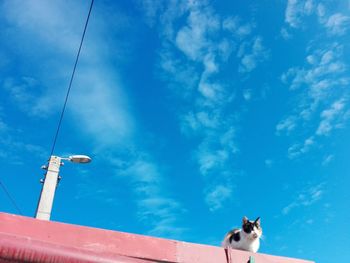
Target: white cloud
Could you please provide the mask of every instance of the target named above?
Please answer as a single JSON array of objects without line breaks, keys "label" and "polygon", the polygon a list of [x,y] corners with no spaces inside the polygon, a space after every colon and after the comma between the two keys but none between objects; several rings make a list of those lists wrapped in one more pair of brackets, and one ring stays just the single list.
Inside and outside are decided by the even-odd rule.
[{"label": "white cloud", "polygon": [[212,128],[214,129],[220,125],[220,117],[217,112],[213,111],[212,112],[206,111],[201,111],[196,114],[198,122],[200,123],[202,128]]},{"label": "white cloud", "polygon": [[[184,210],[181,206],[164,188],[164,177],[158,164],[146,153],[137,155],[133,152],[143,152],[142,145],[135,146],[136,131],[134,117],[129,107],[128,99],[124,91],[123,79],[119,77],[118,66],[111,68],[111,64],[125,60],[129,48],[121,50],[122,43],[111,38],[112,34],[128,29],[131,25],[126,17],[115,15],[109,16],[104,10],[98,9],[103,12],[93,12],[93,21],[90,21],[75,77],[66,113],[73,117],[75,127],[81,134],[85,134],[94,148],[95,153],[103,152],[103,158],[107,161],[110,154],[110,164],[119,176],[108,178],[111,183],[119,183],[123,176],[128,178],[140,220],[146,216],[146,212],[152,209],[153,213],[147,222],[143,221],[152,232],[157,226],[160,221],[163,226],[174,227],[168,218],[178,218]],[[32,79],[24,78],[14,81],[10,78],[4,87],[18,105],[20,101],[24,111],[43,113],[47,110],[57,110],[62,104],[72,68],[72,62],[75,58],[82,32],[84,19],[88,10],[88,3],[83,4],[74,1],[67,3],[34,1],[23,3],[19,1],[5,1],[4,6],[8,24],[9,35],[14,43],[21,43],[21,49],[14,49],[27,59],[36,75]],[[30,144],[17,144],[22,150],[40,153],[40,148]],[[114,197],[113,193],[103,191],[99,188],[91,187],[113,203]],[[86,193],[85,188],[89,188],[93,182],[87,181],[85,185],[80,185],[80,197]],[[44,67],[36,68],[36,57],[32,54],[42,54],[39,61]],[[14,140],[6,140],[2,136],[0,144],[14,144]],[[43,105],[55,105],[53,109],[42,108]],[[24,42],[23,38],[33,40]],[[118,157],[122,160],[117,161]]]},{"label": "white cloud", "polygon": [[304,1],[298,0],[288,0],[288,1],[285,13],[285,22],[289,24],[292,27],[296,28],[300,26],[302,22],[302,18],[307,15],[309,15],[313,12],[314,8],[314,5],[313,0],[308,0]]},{"label": "white cloud", "polygon": [[262,42],[262,37],[258,36],[260,37],[256,37],[252,44],[250,53],[248,52],[242,51],[245,49],[244,46],[248,46],[244,43],[240,46],[243,48],[239,51],[238,56],[241,57],[241,64],[239,68],[239,72],[245,73],[250,72],[256,68],[258,63],[262,62],[268,58],[269,52],[263,45]]},{"label": "white cloud", "polygon": [[197,119],[194,113],[192,112],[188,112],[188,113],[182,116],[181,116],[180,120],[181,126],[181,130],[184,134],[189,135],[194,131],[198,131],[199,127],[200,129],[200,124]]},{"label": "white cloud", "polygon": [[230,17],[223,20],[222,25],[223,29],[228,31],[230,32],[235,36],[241,39],[242,39],[250,35],[252,31],[252,25],[248,23],[242,24],[241,20],[239,17],[235,16],[236,17]]},{"label": "white cloud", "polygon": [[311,67],[310,68],[304,67],[306,68],[292,67],[286,72],[282,74],[281,79],[286,84],[290,83],[290,89],[295,90],[304,86],[310,87],[310,95],[315,99],[322,99],[317,95],[322,96],[326,95],[325,93],[326,91],[328,95],[329,90],[323,88],[329,88],[324,86],[317,86],[321,83],[327,83],[331,86],[347,84],[348,79],[343,77],[336,79],[333,77],[338,74],[338,76],[346,70],[344,63],[340,60],[341,52],[342,47],[336,46],[335,49],[340,52],[336,55],[332,51],[326,50],[321,51],[320,54],[315,55],[315,54],[306,56],[306,60]]},{"label": "white cloud", "polygon": [[[350,81],[347,75],[347,66],[343,60],[343,46],[337,43],[334,43],[327,48],[321,49],[316,49],[306,56],[304,67],[292,67],[282,74],[281,78],[282,82],[288,85],[291,92],[295,92],[300,100],[294,104],[294,108],[291,115],[280,121],[276,127],[276,134],[281,135],[282,130],[288,134],[292,131],[297,131],[297,127],[310,127],[309,129],[313,129],[313,133],[307,140],[293,144],[288,149],[288,156],[291,160],[297,158],[310,151],[312,145],[316,145],[319,136],[329,135],[336,129],[344,127],[348,118],[347,101],[348,96],[346,91]],[[307,130],[302,132],[310,134],[310,130]]]},{"label": "white cloud", "polygon": [[[192,155],[194,160],[197,164],[199,174],[203,176],[204,184],[204,200],[211,211],[218,209],[231,200],[232,192],[218,186],[223,185],[229,189],[233,186],[231,175],[233,168],[233,156],[239,152],[236,141],[235,133],[236,117],[234,112],[227,114],[228,109],[234,97],[234,87],[220,76],[230,57],[235,52],[238,45],[245,46],[245,51],[242,47],[240,68],[242,72],[251,71],[267,58],[268,50],[263,46],[261,37],[252,37],[253,25],[243,21],[238,17],[223,17],[217,14],[207,2],[194,1],[173,3],[168,1],[164,8],[164,12],[158,18],[161,23],[160,32],[162,39],[162,49],[159,55],[160,59],[160,68],[164,72],[159,74],[160,78],[166,82],[182,102],[182,106],[177,112],[181,130],[185,136],[197,138],[198,144]],[[246,90],[244,95],[247,100],[251,98],[251,90]],[[221,197],[216,193],[222,193]]]},{"label": "white cloud", "polygon": [[317,63],[317,61],[314,55],[308,55],[306,58],[307,62],[312,65],[315,65],[313,64]]},{"label": "white cloud", "polygon": [[297,118],[294,116],[288,116],[288,117],[283,120],[282,120],[277,124],[276,128],[276,132],[278,135],[282,133],[281,132],[285,131],[288,134],[296,128],[297,124]]},{"label": "white cloud", "polygon": [[[179,226],[179,221],[182,214],[186,212],[182,205],[166,193],[164,187],[164,177],[160,171],[159,167],[153,162],[149,158],[146,154],[144,154],[137,156],[129,156],[130,160],[126,163],[115,163],[116,172],[116,176],[127,177],[130,183],[134,193],[137,207],[139,220],[146,223],[149,229],[148,234],[177,238],[186,230]],[[170,232],[166,231],[173,230]]]},{"label": "white cloud", "polygon": [[313,0],[306,0],[306,2],[304,4],[304,12],[307,14],[311,14],[312,10],[313,12],[314,5]]},{"label": "white cloud", "polygon": [[[47,3],[38,1],[34,1],[22,3],[21,1],[16,0],[12,1],[4,1],[3,6],[5,17],[11,25],[20,30],[28,30],[28,36],[34,33],[39,38],[51,45],[48,46],[55,45],[59,52],[63,49],[66,53],[68,49],[70,53],[69,55],[74,55],[76,48],[76,43],[79,43],[79,40],[81,25],[75,16],[80,13],[79,4],[72,3],[64,5],[58,2]],[[19,38],[26,34],[19,34]]]},{"label": "white cloud", "polygon": [[325,6],[321,3],[320,2],[317,6],[317,14],[319,18],[320,19],[321,19],[325,16],[326,12],[326,10]]},{"label": "white cloud", "polygon": [[198,160],[200,172],[204,175],[208,174],[211,170],[216,170],[219,168],[223,167],[226,161],[228,160],[229,156],[228,152],[224,150],[219,150],[215,152],[212,151],[208,149],[202,149],[204,150],[198,152]]},{"label": "white cloud", "polygon": [[322,162],[322,166],[326,166],[334,160],[334,155],[330,154],[330,155],[325,156]]},{"label": "white cloud", "polygon": [[141,209],[139,212],[139,216],[144,220],[149,222],[150,218],[154,218],[155,221],[152,224],[157,225],[159,219],[163,220],[166,219],[173,219],[173,223],[176,221],[175,218],[184,212],[184,211],[180,204],[173,199],[169,198],[159,197],[147,197],[139,201],[138,204]]},{"label": "white cloud", "polygon": [[210,189],[210,191],[206,193],[206,202],[207,202],[209,206],[211,211],[214,211],[219,209],[222,208],[224,202],[227,202],[227,199],[230,199],[232,195],[232,189],[229,187],[231,186],[223,185],[217,185],[212,189]]},{"label": "white cloud", "polygon": [[292,159],[299,157],[299,156],[308,152],[309,152],[310,148],[315,144],[315,141],[313,136],[311,136],[304,141],[303,144],[297,144],[299,143],[294,144],[288,148],[288,156],[291,160]]},{"label": "white cloud", "polygon": [[195,10],[191,10],[188,19],[188,24],[178,31],[176,38],[176,43],[177,47],[189,57],[193,60],[197,60],[202,58],[205,54],[205,50],[212,44],[207,36],[209,34],[213,31],[217,31],[219,28],[219,22],[218,18],[214,15],[212,15],[210,11],[204,12],[201,10],[193,9]]},{"label": "white cloud", "polygon": [[318,201],[323,197],[324,193],[324,182],[319,184],[311,187],[300,192],[294,201],[289,204],[282,209],[282,214],[285,215],[290,214],[291,210],[295,209],[299,207],[306,207],[312,205]]},{"label": "white cloud", "polygon": [[210,80],[214,74],[215,75],[219,70],[219,66],[215,59],[215,55],[211,53],[209,53],[203,58],[203,62],[204,70],[201,76],[200,82],[199,82],[198,86],[198,90],[203,97],[205,98],[207,104],[208,103],[213,103],[222,102],[225,98],[225,91],[221,84],[217,82]]},{"label": "white cloud", "polygon": [[139,1],[142,9],[144,13],[144,15],[149,26],[153,27],[155,25],[157,16],[161,11],[163,11],[164,6],[162,2],[161,1],[145,0],[141,0],[143,1]]},{"label": "white cloud", "polygon": [[330,108],[327,109],[322,111],[321,116],[321,121],[316,132],[317,135],[329,135],[330,133],[333,129],[342,127],[342,126],[344,122],[345,112],[344,107],[345,109],[345,100],[341,99],[341,100],[336,101],[332,104]]},{"label": "white cloud", "polygon": [[[182,238],[187,229],[181,226],[181,219],[186,210],[181,203],[171,196],[171,191],[165,187],[166,183],[166,177],[161,166],[153,160],[150,155],[140,150],[138,146],[135,146],[130,149],[121,149],[109,151],[104,150],[103,163],[109,162],[110,168],[115,174],[111,177],[107,177],[103,180],[98,182],[91,180],[91,176],[82,175],[79,181],[77,198],[88,198],[101,202],[110,206],[118,206],[122,205],[117,198],[118,189],[125,187],[130,191],[131,198],[130,203],[134,203],[136,208],[136,219],[146,226],[145,234],[168,238],[174,238],[178,239]],[[113,185],[118,185],[117,189],[113,189]],[[98,194],[95,198],[91,193]],[[135,209],[129,209],[130,213]]]},{"label": "white cloud", "polygon": [[306,223],[309,224],[313,224],[314,222],[314,220],[313,219],[310,219],[306,220]]},{"label": "white cloud", "polygon": [[220,43],[218,45],[218,51],[219,57],[221,57],[223,61],[225,61],[226,62],[232,53],[233,51],[236,47],[235,43],[233,41],[229,41],[229,40],[225,38],[226,39],[222,39]]},{"label": "white cloud", "polygon": [[164,51],[160,53],[160,70],[163,71],[158,73],[159,77],[165,81],[167,81],[169,86],[172,90],[174,92],[184,97],[190,97],[194,91],[197,87],[199,79],[201,78],[201,74],[196,71],[194,66],[189,63],[185,63],[174,56],[171,52]]},{"label": "white cloud", "polygon": [[79,182],[76,188],[76,193],[74,198],[78,200],[85,200],[89,199],[89,202],[97,202],[101,204],[112,206],[119,206],[122,201],[118,198],[113,190],[106,185],[106,180],[102,180],[98,182],[92,180],[93,176],[90,175],[87,171],[83,170],[78,170]]},{"label": "white cloud", "polygon": [[284,38],[282,39],[288,40],[292,38],[292,36],[290,32],[288,32],[288,31],[286,28],[282,28],[280,32],[282,37]]},{"label": "white cloud", "polygon": [[283,208],[282,210],[282,214],[285,215],[286,215],[294,208],[298,206],[296,202],[292,202],[294,203],[291,203]]},{"label": "white cloud", "polygon": [[338,13],[331,15],[325,25],[329,33],[333,35],[344,35],[347,31],[350,25],[350,17],[348,16],[343,15],[339,13]]},{"label": "white cloud", "polygon": [[246,101],[250,101],[252,98],[252,90],[250,89],[247,89],[243,90],[243,97]]},{"label": "white cloud", "polygon": [[291,25],[291,26],[296,27],[300,22],[298,16],[297,16],[300,11],[297,5],[298,1],[296,0],[288,0],[287,9],[286,7],[285,16],[285,21]]},{"label": "white cloud", "polygon": [[95,138],[97,148],[109,147],[113,145],[123,144],[127,140],[131,140],[134,133],[134,122],[133,117],[128,110],[127,98],[123,94],[121,86],[115,78],[111,77],[112,74],[108,74],[108,70],[104,69],[102,65],[99,69],[91,69],[82,65],[80,69],[81,75],[77,76],[75,89],[72,93],[70,110],[72,108],[74,116],[84,128],[84,132]]},{"label": "white cloud", "polygon": [[172,239],[181,239],[188,229],[186,228],[179,227],[175,227],[176,223],[174,218],[172,218],[168,217],[157,222],[156,226],[153,227],[148,233],[149,235],[154,236],[164,237],[165,236]]},{"label": "white cloud", "polygon": [[[313,0],[308,0],[304,1],[300,0],[288,0],[288,2],[285,13],[285,21],[290,27],[295,28],[305,27],[303,22],[303,18],[311,15],[315,13],[317,15],[319,24],[323,26],[326,30],[329,35],[336,36],[341,36],[345,34],[348,30],[350,26],[350,17],[346,15],[340,13],[336,13],[331,15],[327,15],[328,11],[323,3],[318,3]],[[281,33],[282,37],[287,40],[292,37],[289,33],[286,28],[282,28]]]},{"label": "white cloud", "polygon": [[10,95],[9,98],[25,113],[29,115],[42,118],[46,118],[50,116],[54,111],[58,109],[59,104],[53,93],[51,93],[41,84],[36,79],[29,77],[22,77],[21,79],[17,80],[10,78],[5,79],[2,88]]},{"label": "white cloud", "polygon": [[0,133],[2,133],[8,130],[8,126],[0,117]]},{"label": "white cloud", "polygon": [[256,61],[254,56],[252,55],[254,54],[248,54],[243,57],[241,61],[242,67],[240,69],[241,72],[249,72],[253,70],[256,66]]},{"label": "white cloud", "polygon": [[[82,22],[76,19],[77,16],[85,18],[88,5],[81,5],[75,2],[64,4],[57,2],[48,4],[37,1],[22,3],[14,1],[6,1],[4,7],[10,30],[14,30],[17,34],[10,34],[14,41],[21,42],[22,48],[18,49],[23,57],[27,57],[38,49],[36,42],[45,47],[41,50],[44,55],[40,62],[50,68],[49,70],[33,69],[32,72],[36,72],[37,76],[14,81],[10,77],[5,86],[13,99],[22,110],[31,115],[41,116],[60,111],[62,106],[72,68],[71,61],[75,58],[82,32]],[[113,21],[109,18],[94,15],[94,23],[100,28],[95,28],[92,24],[88,29],[87,34],[73,84],[67,114],[71,111],[79,122],[78,128],[94,139],[100,147],[112,143],[119,143],[133,133],[133,119],[128,110],[127,99],[122,89],[118,76],[118,72],[109,70],[109,64],[119,47],[114,44],[112,52],[108,47],[109,43],[107,39],[101,36],[105,33],[105,26],[112,27],[121,21]],[[34,40],[29,42],[20,40],[25,36]],[[99,39],[103,39],[105,48],[101,49]],[[33,68],[37,63],[32,59]],[[117,27],[113,28],[117,31],[121,29]]]},{"label": "white cloud", "polygon": [[[18,134],[12,129],[7,124],[6,129],[1,135],[0,140],[1,154],[3,158],[6,158],[7,162],[10,163],[20,165],[24,165],[24,159],[22,158],[23,154],[37,157],[43,160],[46,158],[48,153],[46,151],[42,146],[38,145],[29,142],[23,141],[22,134]],[[11,136],[9,132],[9,131],[11,131]]]},{"label": "white cloud", "polygon": [[[327,16],[327,11],[325,5],[322,3],[316,3],[316,1],[312,0],[303,1],[299,0],[288,0],[288,2],[285,14],[285,21],[290,26],[294,28],[300,28],[303,24],[302,20],[305,16],[309,16],[315,12],[318,18],[319,23],[324,26],[328,33],[331,35],[341,36],[345,34],[349,28],[350,24],[350,17],[342,14],[341,13],[337,13]],[[283,37],[288,37],[287,31],[283,27],[281,31]]]},{"label": "white cloud", "polygon": [[[325,49],[319,49],[306,56],[306,61],[307,63],[305,67],[292,67],[286,72],[282,74],[281,79],[283,83],[288,84],[291,91],[296,92],[298,91],[301,97],[303,98],[295,108],[296,113],[289,118],[297,118],[293,121],[303,120],[308,122],[312,116],[312,114],[316,112],[320,105],[325,105],[329,104],[331,100],[346,97],[345,90],[344,88],[348,85],[350,81],[346,74],[347,67],[342,59],[343,53],[343,46],[336,43]],[[279,128],[288,127],[289,120],[285,123],[281,120]]]}]

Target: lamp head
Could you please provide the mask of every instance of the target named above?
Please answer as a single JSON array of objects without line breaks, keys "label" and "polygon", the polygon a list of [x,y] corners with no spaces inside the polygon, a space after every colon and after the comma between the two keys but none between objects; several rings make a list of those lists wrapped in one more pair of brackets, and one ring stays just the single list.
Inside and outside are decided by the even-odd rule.
[{"label": "lamp head", "polygon": [[91,162],[92,159],[88,156],[84,155],[73,155],[68,157],[69,161],[76,163],[87,163]]}]

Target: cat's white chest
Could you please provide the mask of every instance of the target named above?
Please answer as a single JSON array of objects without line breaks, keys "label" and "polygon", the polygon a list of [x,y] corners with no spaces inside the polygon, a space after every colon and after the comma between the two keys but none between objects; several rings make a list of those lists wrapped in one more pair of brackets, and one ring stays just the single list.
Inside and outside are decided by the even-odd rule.
[{"label": "cat's white chest", "polygon": [[260,244],[259,238],[254,240],[253,241],[246,238],[244,238],[239,241],[239,242],[233,242],[229,245],[233,248],[236,249],[244,250],[256,253],[258,251]]}]

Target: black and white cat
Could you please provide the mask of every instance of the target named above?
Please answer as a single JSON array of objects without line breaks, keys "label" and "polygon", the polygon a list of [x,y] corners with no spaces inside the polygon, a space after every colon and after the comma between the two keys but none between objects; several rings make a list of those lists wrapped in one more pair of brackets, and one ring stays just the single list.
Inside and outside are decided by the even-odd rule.
[{"label": "black and white cat", "polygon": [[228,232],[225,237],[222,243],[223,247],[244,250],[256,253],[258,251],[260,244],[260,239],[262,235],[262,229],[260,225],[260,216],[254,221],[249,221],[247,217],[243,217],[242,229],[234,229]]}]

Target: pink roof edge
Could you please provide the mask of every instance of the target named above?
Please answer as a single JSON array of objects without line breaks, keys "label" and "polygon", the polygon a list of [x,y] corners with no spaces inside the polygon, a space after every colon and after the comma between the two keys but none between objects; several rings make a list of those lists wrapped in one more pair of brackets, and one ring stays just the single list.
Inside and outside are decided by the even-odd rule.
[{"label": "pink roof edge", "polygon": [[224,248],[178,241],[108,230],[41,220],[10,214],[0,213],[0,262],[58,262],[62,263],[71,262],[106,262],[126,263],[131,262],[140,263],[144,262],[201,263],[247,263],[250,256],[254,257],[256,263],[311,263],[312,261],[281,257],[257,253],[256,254],[232,249],[226,252]]}]

